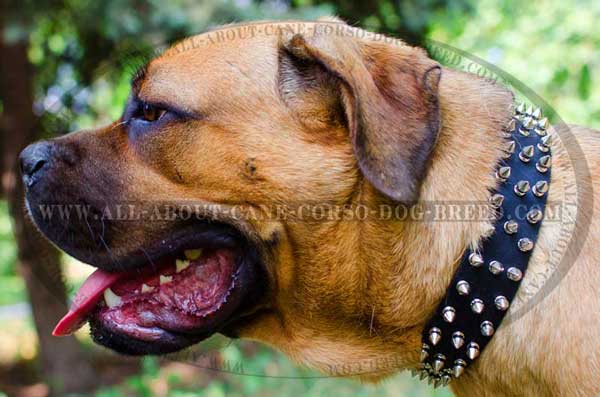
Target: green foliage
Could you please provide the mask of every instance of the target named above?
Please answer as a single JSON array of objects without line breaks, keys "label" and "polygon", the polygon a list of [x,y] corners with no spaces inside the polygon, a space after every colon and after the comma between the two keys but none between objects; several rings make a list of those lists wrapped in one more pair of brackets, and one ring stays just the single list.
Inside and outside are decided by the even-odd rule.
[{"label": "green foliage", "polygon": [[227,367],[244,368],[240,371],[229,371],[224,368],[220,371],[213,368],[203,368],[192,363],[187,364],[195,371],[198,382],[183,382],[179,376],[165,375],[159,368],[159,362],[167,366],[173,362],[150,357],[143,358],[141,373],[129,378],[121,384],[98,390],[94,397],[121,397],[130,396],[143,397],[155,395],[157,389],[164,390],[166,382],[166,397],[235,397],[252,396],[271,397],[288,396],[325,397],[335,395],[344,395],[360,397],[382,396],[399,397],[449,397],[453,395],[445,388],[434,390],[423,384],[416,382],[405,373],[389,379],[377,385],[362,385],[354,379],[324,378],[317,373],[295,365],[282,355],[267,348],[262,347],[252,354],[243,354],[244,350],[255,348],[251,342],[237,341],[211,354],[219,354],[224,363],[232,361],[240,364]]},{"label": "green foliage", "polygon": [[376,31],[395,35],[412,44],[423,44],[423,40],[430,30],[432,21],[438,14],[450,12],[463,18],[471,12],[474,1],[470,0],[389,0],[367,1],[325,0],[319,0],[311,1],[304,0],[300,1],[292,1],[293,6],[302,7],[312,4],[332,4],[335,8],[336,14],[352,25],[358,25]]},{"label": "green foliage", "polygon": [[9,20],[4,35],[13,39],[27,38],[30,44],[29,59],[36,68],[35,87],[35,112],[40,115],[40,128],[45,136],[51,136],[101,123],[108,123],[119,117],[123,105],[128,95],[130,77],[137,68],[155,54],[155,50],[184,37],[202,32],[215,25],[244,20],[255,20],[272,18],[291,19],[312,19],[332,13],[333,9],[326,4],[316,7],[292,9],[283,3],[222,0],[203,1],[187,0],[162,1],[110,0],[99,2],[87,0],[70,0],[65,5],[45,0],[38,4],[28,1],[21,4],[13,3],[11,9],[15,17]]},{"label": "green foliage", "polygon": [[[558,2],[550,0],[541,0],[537,2],[522,2],[514,0],[482,0],[477,2],[471,18],[446,14],[442,11],[432,19],[431,38],[454,46],[489,61],[517,78],[551,105],[565,122],[600,128],[600,111],[597,105],[600,101],[597,72],[600,66],[600,30],[596,28],[600,13],[600,2],[588,0],[583,1],[569,0]],[[551,121],[559,121],[555,116]]]},{"label": "green foliage", "polygon": [[4,200],[0,200],[0,306],[4,305],[17,303],[25,301],[26,297],[23,279],[17,276],[15,267],[17,255],[16,251],[16,247],[12,231],[12,227],[7,204]]},{"label": "green foliage", "polygon": [[16,249],[12,231],[12,227],[8,211],[8,207],[6,201],[0,200],[0,277],[13,276],[15,275],[14,265],[16,260]]}]

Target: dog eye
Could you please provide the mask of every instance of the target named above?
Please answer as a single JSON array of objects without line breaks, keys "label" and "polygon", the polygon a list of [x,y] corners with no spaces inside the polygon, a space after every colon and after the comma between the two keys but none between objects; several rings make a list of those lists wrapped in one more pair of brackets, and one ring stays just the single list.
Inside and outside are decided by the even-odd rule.
[{"label": "dog eye", "polygon": [[149,122],[153,122],[159,120],[167,112],[166,110],[152,105],[147,103],[142,103],[140,111],[139,118],[145,121]]}]

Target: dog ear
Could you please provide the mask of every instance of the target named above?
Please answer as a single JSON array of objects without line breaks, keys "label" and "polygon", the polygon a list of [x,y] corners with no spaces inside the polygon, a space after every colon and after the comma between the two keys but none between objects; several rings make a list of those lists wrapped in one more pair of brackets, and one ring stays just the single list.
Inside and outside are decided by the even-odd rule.
[{"label": "dog ear", "polygon": [[421,182],[425,175],[429,158],[437,138],[440,125],[440,112],[438,100],[438,85],[441,75],[441,66],[428,58],[423,50],[407,46],[362,40],[335,32],[328,34],[312,35],[307,38],[299,34],[281,39],[281,48],[301,62],[315,63],[339,81],[337,94],[341,99],[350,137],[358,164],[364,176],[376,189],[391,199],[405,203],[412,203],[417,200]]}]

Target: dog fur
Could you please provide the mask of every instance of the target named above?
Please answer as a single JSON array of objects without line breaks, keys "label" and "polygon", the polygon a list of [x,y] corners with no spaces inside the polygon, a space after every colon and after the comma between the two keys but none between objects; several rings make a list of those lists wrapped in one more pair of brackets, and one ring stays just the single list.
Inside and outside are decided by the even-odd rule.
[{"label": "dog fur", "polygon": [[[513,95],[501,85],[438,65],[423,50],[358,34],[348,35],[316,35],[279,29],[284,23],[265,23],[274,34],[256,34],[248,37],[212,42],[218,31],[187,39],[150,62],[134,86],[144,101],[171,104],[201,116],[185,124],[174,124],[131,141],[117,122],[106,128],[63,137],[94,162],[87,167],[87,180],[106,180],[107,190],[125,200],[199,200],[216,205],[213,217],[233,222],[259,243],[271,242],[264,258],[270,284],[263,303],[236,330],[239,336],[271,345],[301,363],[331,374],[361,362],[373,370],[358,374],[370,382],[418,365],[423,328],[444,295],[466,246],[475,246],[490,225],[485,222],[425,222],[381,219],[316,221],[302,218],[231,220],[222,209],[240,203],[264,212],[262,205],[307,203],[360,204],[375,210],[382,204],[441,202],[485,202],[496,182],[492,173],[502,153],[502,132],[511,116]],[[600,343],[597,326],[600,322],[600,294],[596,291],[600,273],[600,227],[597,200],[589,205],[576,207],[578,223],[569,232],[582,241],[583,248],[557,286],[526,313],[500,327],[481,357],[450,387],[459,396],[600,396]],[[594,199],[600,170],[600,134],[587,128],[572,126],[571,131],[581,148],[591,176],[577,170],[567,152],[565,139],[555,142],[549,202],[563,202],[579,171],[582,193]],[[540,286],[535,274],[547,272],[550,258],[566,224],[544,224],[521,290]],[[117,253],[145,244],[157,232],[146,228],[117,235],[111,242]],[[592,220],[587,234],[578,234],[581,217]],[[338,26],[340,21],[318,21]],[[512,306],[509,316],[519,310]]]}]

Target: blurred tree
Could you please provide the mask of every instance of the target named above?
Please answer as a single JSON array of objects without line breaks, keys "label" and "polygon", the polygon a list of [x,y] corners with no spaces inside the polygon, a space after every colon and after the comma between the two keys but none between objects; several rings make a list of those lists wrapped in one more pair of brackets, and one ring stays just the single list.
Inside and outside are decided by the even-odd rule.
[{"label": "blurred tree", "polygon": [[[32,75],[33,71],[27,57],[28,43],[21,40],[10,42],[2,40],[0,44],[0,95],[3,101],[3,111],[0,125],[2,156],[2,191],[8,202],[13,221],[15,237],[18,247],[18,260],[20,273],[25,280],[31,304],[35,325],[39,336],[42,366],[52,392],[58,395],[67,392],[87,390],[94,382],[92,370],[74,338],[70,337],[58,340],[50,340],[53,326],[66,311],[66,295],[62,280],[58,251],[37,233],[35,228],[25,216],[23,210],[23,191],[16,161],[18,153],[30,142],[37,137],[36,118],[32,111],[33,103]],[[3,2],[0,16],[6,16],[9,11]],[[4,23],[3,17],[0,21],[0,29]]]},{"label": "blurred tree", "polygon": [[303,7],[314,4],[330,4],[334,6],[337,15],[350,24],[356,24],[367,29],[392,35],[402,39],[410,44],[423,46],[435,15],[441,12],[445,12],[464,15],[473,10],[473,0],[386,0],[364,1],[340,0],[293,0],[292,4],[296,7]]},{"label": "blurred tree", "polygon": [[597,27],[597,22],[600,17],[600,2],[589,0],[566,0],[558,2],[551,0],[539,0],[534,3],[514,0],[481,0],[474,4],[473,18],[468,19],[463,16],[450,13],[439,13],[431,22],[430,38],[447,43],[484,59],[516,77],[550,104],[555,109],[543,109],[553,122],[558,122],[557,113],[565,122],[585,125],[596,128],[600,128],[600,92],[597,81],[600,68],[600,31]]}]

